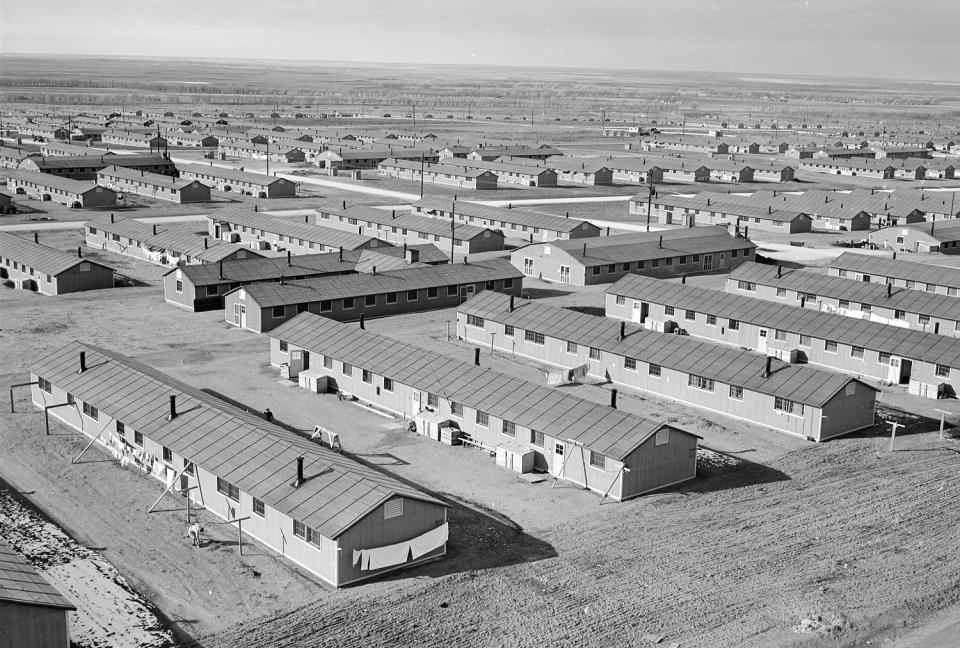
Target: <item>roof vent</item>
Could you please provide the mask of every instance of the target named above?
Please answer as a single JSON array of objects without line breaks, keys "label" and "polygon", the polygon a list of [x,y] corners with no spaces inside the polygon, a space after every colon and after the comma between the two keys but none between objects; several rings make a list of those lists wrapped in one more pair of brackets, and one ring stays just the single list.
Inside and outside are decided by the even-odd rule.
[{"label": "roof vent", "polygon": [[291,484],[294,488],[298,488],[305,483],[304,472],[304,456],[299,456],[296,460],[296,477],[295,481]]},{"label": "roof vent", "polygon": [[78,373],[81,374],[86,371],[87,367],[86,366],[86,356],[85,351],[81,351],[79,355],[79,368]]},{"label": "roof vent", "polygon": [[169,395],[169,414],[167,418],[168,421],[171,421],[177,417],[178,415],[176,408],[176,395]]}]

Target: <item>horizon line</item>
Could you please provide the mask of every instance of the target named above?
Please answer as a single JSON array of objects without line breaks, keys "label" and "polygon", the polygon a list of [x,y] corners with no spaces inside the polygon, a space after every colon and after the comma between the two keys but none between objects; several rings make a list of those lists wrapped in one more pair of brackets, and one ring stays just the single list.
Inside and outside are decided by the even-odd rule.
[{"label": "horizon line", "polygon": [[509,65],[489,63],[430,63],[407,61],[368,61],[328,59],[274,58],[154,55],[146,54],[118,54],[51,52],[0,52],[0,57],[18,57],[49,58],[66,57],[86,59],[104,58],[113,59],[142,59],[199,61],[297,63],[372,66],[386,67],[403,66],[475,68],[562,70],[599,71],[627,71],[631,72],[702,75],[714,74],[732,77],[747,75],[766,77],[783,77],[799,79],[819,79],[897,81],[915,85],[921,84],[960,85],[960,81],[951,81],[944,79],[910,79],[898,77],[849,76],[824,74],[779,73],[762,71],[737,71],[662,69],[611,66],[607,67],[580,67],[556,65],[537,66],[525,65]]}]

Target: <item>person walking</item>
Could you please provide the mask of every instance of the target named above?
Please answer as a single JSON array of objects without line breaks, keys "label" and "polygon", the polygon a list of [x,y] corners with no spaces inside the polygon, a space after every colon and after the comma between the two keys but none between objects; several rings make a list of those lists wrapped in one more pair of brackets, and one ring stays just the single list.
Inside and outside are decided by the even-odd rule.
[{"label": "person walking", "polygon": [[201,543],[200,534],[205,530],[197,523],[195,523],[188,528],[188,534],[192,541],[192,545],[198,547],[202,547]]}]

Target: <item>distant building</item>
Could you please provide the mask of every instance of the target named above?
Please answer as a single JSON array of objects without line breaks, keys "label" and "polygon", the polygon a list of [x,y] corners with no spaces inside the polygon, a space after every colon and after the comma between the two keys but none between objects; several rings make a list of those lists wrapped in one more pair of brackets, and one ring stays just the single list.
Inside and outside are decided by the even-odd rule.
[{"label": "distant building", "polygon": [[114,270],[108,266],[83,258],[79,248],[76,255],[66,253],[13,234],[0,231],[0,279],[12,282],[15,287],[53,296],[67,293],[108,288],[114,288]]},{"label": "distant building", "polygon": [[250,195],[260,198],[288,198],[296,196],[296,183],[284,178],[269,176],[264,174],[225,168],[211,165],[187,164],[178,164],[178,169],[181,178],[198,180],[215,188],[220,191],[233,192]]},{"label": "distant building", "polygon": [[3,646],[11,648],[67,648],[71,645],[70,634],[70,612],[75,611],[76,607],[39,574],[37,570],[7,544],[0,542],[0,640]]},{"label": "distant building", "polygon": [[192,179],[178,179],[165,175],[150,173],[114,166],[110,166],[98,172],[97,181],[100,185],[113,189],[114,191],[140,195],[181,204],[201,202],[209,202],[211,198],[209,186]]},{"label": "distant building", "polygon": [[15,195],[24,195],[38,200],[56,202],[73,208],[108,207],[116,205],[116,193],[91,181],[77,180],[46,173],[16,169],[11,169],[6,171],[8,189]]}]

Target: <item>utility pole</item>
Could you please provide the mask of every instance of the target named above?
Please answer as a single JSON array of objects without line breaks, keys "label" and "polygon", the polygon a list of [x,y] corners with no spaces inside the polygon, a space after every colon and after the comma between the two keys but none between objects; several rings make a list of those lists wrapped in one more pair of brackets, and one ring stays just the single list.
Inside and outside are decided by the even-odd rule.
[{"label": "utility pole", "polygon": [[416,107],[414,102],[412,105],[412,111],[413,125],[414,135],[416,132]]},{"label": "utility pole", "polygon": [[425,156],[422,152],[421,157],[421,165],[420,188],[420,199],[422,199],[424,192],[424,185],[425,163]]},{"label": "utility pole", "polygon": [[892,421],[885,421],[891,425],[891,429],[890,446],[889,451],[892,452],[894,451],[894,444],[896,436],[896,432],[897,428],[901,428],[905,425]]},{"label": "utility pole", "polygon": [[953,413],[943,410],[939,409],[935,409],[935,411],[941,414],[939,432],[939,441],[943,442],[944,438],[945,416]]},{"label": "utility pole", "polygon": [[266,175],[270,176],[269,175],[270,149],[270,137],[267,137],[266,148]]},{"label": "utility pole", "polygon": [[646,231],[649,232],[650,230],[651,208],[652,198],[655,193],[654,183],[648,169],[648,183],[649,187],[648,192],[648,198],[646,220]]}]

